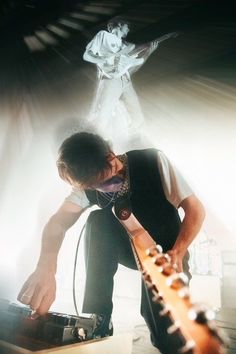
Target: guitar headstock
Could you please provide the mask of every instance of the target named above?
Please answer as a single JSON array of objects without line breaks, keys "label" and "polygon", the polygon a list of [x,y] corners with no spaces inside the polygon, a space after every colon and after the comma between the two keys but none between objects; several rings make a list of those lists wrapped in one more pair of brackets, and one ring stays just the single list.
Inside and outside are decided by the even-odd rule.
[{"label": "guitar headstock", "polygon": [[171,321],[167,331],[170,336],[178,334],[182,337],[184,344],[178,349],[178,353],[197,354],[225,354],[222,336],[219,332],[214,321],[214,312],[203,304],[191,304],[187,276],[183,273],[178,273],[175,268],[171,263],[169,255],[162,252],[161,246],[157,245],[153,245],[145,251],[146,257],[142,257],[143,277],[148,287],[151,291],[153,295],[153,301],[161,305],[160,316],[168,316]]},{"label": "guitar headstock", "polygon": [[118,210],[119,214],[113,207],[113,212],[127,231],[130,237],[137,261],[138,267],[142,271],[144,280],[153,296],[153,301],[157,303],[160,307],[159,316],[167,316],[169,325],[167,329],[168,336],[178,336],[180,345],[171,352],[181,354],[225,354],[225,349],[223,335],[219,331],[214,321],[214,312],[203,305],[195,304],[191,303],[190,295],[187,276],[183,273],[178,273],[172,263],[169,255],[164,253],[161,246],[156,244],[152,237],[143,227],[136,218],[133,213],[127,213],[121,214],[122,210]]}]

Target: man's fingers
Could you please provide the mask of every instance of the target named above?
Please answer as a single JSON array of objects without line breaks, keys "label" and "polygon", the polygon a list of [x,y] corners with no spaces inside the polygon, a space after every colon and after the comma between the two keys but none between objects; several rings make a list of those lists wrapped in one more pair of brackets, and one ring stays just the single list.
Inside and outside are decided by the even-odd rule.
[{"label": "man's fingers", "polygon": [[46,293],[41,302],[39,307],[36,310],[37,314],[42,315],[43,315],[48,312],[48,311],[52,304],[55,299],[55,294],[50,292]]},{"label": "man's fingers", "polygon": [[32,295],[29,295],[29,293],[24,293],[19,299],[20,302],[27,305],[30,305],[31,301]]},{"label": "man's fingers", "polygon": [[56,288],[55,276],[49,273],[45,272],[38,271],[31,274],[31,275],[24,284],[18,295],[17,299],[24,304],[29,305],[34,312],[32,314],[32,318],[34,318],[38,315],[42,315],[46,313],[49,309],[54,300],[55,300]]},{"label": "man's fingers", "polygon": [[35,311],[33,311],[30,318],[34,320],[37,319],[40,315]]},{"label": "man's fingers", "polygon": [[167,252],[167,253],[170,257],[171,258],[171,262],[172,264],[177,262],[177,256],[175,252],[175,251],[170,250],[170,251]]},{"label": "man's fingers", "polygon": [[166,253],[170,256],[171,262],[171,263],[173,266],[177,271],[177,272],[181,272],[183,271],[182,262],[182,258],[180,259],[177,254],[176,251],[172,250],[171,250]]},{"label": "man's fingers", "polygon": [[40,306],[42,302],[44,297],[48,290],[48,287],[37,285],[34,292],[30,302],[30,306],[33,310],[37,310]]},{"label": "man's fingers", "polygon": [[34,313],[32,314],[32,318],[36,319],[39,315],[43,315],[48,312],[48,311],[52,304],[55,299],[55,291],[49,291],[48,288],[41,288],[40,286],[36,286],[36,287],[34,292],[32,296],[29,289],[24,293],[20,296],[20,294],[18,297],[19,301],[20,301],[25,304],[30,306],[33,311],[34,309]]},{"label": "man's fingers", "polygon": [[157,48],[158,47],[158,43],[157,42],[153,42],[155,43],[152,43],[152,48],[153,50]]},{"label": "man's fingers", "polygon": [[20,301],[21,301],[21,299],[28,287],[28,281],[26,281],[23,285],[17,297],[17,300]]},{"label": "man's fingers", "polygon": [[24,304],[29,305],[33,296],[35,287],[34,285],[28,286],[28,284],[25,284],[22,289],[17,298],[17,300],[23,303]]}]

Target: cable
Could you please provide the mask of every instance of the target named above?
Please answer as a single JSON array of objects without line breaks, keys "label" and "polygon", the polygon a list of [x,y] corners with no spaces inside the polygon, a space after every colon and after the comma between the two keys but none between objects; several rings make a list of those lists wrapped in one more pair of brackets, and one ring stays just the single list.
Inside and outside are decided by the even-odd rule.
[{"label": "cable", "polygon": [[75,286],[75,282],[76,270],[77,264],[78,252],[81,239],[87,222],[87,219],[79,235],[79,237],[77,243],[76,249],[74,262],[73,277],[73,300],[74,306],[76,313],[77,316],[79,316],[78,308],[77,305],[76,301]]}]

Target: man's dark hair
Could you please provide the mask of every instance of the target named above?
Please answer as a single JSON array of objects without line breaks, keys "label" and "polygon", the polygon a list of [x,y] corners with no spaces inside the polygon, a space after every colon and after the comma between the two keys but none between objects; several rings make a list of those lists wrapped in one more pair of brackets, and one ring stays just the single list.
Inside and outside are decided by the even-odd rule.
[{"label": "man's dark hair", "polygon": [[109,32],[112,32],[113,29],[120,26],[125,25],[125,24],[130,25],[130,22],[124,18],[119,16],[118,16],[116,17],[115,17],[109,20],[107,24],[107,28]]},{"label": "man's dark hair", "polygon": [[69,181],[75,181],[84,186],[88,186],[96,181],[98,177],[100,178],[107,169],[111,168],[108,157],[112,151],[108,142],[107,142],[98,135],[85,132],[81,132],[72,135],[63,142],[59,150],[59,157],[57,161],[57,165],[60,177],[64,180]]}]

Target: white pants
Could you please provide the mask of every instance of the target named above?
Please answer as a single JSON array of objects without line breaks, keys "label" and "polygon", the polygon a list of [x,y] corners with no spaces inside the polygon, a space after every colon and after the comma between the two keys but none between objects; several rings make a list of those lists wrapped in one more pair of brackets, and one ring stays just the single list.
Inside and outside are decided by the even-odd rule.
[{"label": "white pants", "polygon": [[113,141],[119,139],[124,140],[135,135],[140,134],[142,123],[143,125],[144,120],[139,101],[130,79],[125,74],[121,78],[113,79],[109,79],[103,78],[99,80],[97,92],[90,116],[89,120],[95,127],[96,131],[104,137],[113,140]]}]

